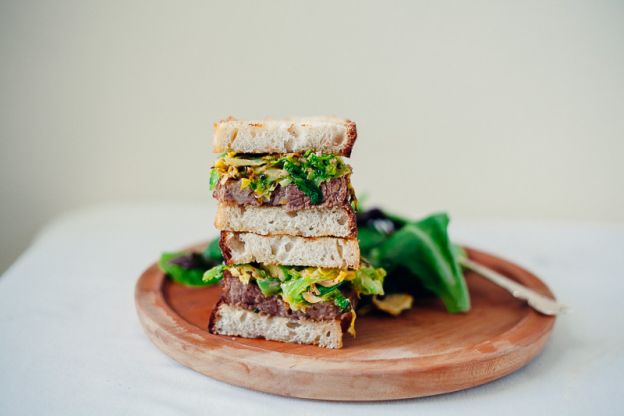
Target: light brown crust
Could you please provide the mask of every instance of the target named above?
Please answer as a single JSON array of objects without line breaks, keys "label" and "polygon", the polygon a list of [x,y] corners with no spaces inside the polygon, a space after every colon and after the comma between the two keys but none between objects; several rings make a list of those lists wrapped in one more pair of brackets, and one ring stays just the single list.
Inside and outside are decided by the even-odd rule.
[{"label": "light brown crust", "polygon": [[350,157],[357,138],[357,132],[356,123],[350,120],[346,120],[346,125],[345,123],[347,138],[347,143],[340,156]]},{"label": "light brown crust", "polygon": [[358,232],[357,223],[357,216],[351,205],[348,204],[343,207],[348,210],[349,220],[349,237],[357,237]]},{"label": "light brown crust", "polygon": [[213,334],[216,334],[214,330],[214,325],[217,319],[219,319],[219,307],[222,303],[222,299],[220,298],[216,305],[214,307],[210,314],[209,320],[208,323],[208,331]]},{"label": "light brown crust", "polygon": [[231,265],[231,252],[226,242],[227,232],[225,231],[221,231],[220,234],[219,242],[219,246],[223,256],[226,263],[226,264]]}]

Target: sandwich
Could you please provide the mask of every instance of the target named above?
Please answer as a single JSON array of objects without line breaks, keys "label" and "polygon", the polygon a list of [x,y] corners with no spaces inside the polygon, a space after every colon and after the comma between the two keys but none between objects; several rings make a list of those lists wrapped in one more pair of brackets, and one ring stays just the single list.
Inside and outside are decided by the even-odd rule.
[{"label": "sandwich", "polygon": [[215,123],[214,151],[220,154],[211,171],[210,185],[218,205],[215,226],[221,231],[219,243],[225,263],[207,271],[203,278],[207,282],[221,281],[221,297],[210,318],[209,329],[214,334],[265,339],[335,348],[342,348],[343,331],[355,335],[356,305],[361,296],[383,295],[384,270],[370,266],[360,255],[356,219],[357,201],[350,180],[352,170],[342,157],[350,157],[357,135],[355,122],[336,118],[320,117],[283,120],[242,121],[231,118]]}]

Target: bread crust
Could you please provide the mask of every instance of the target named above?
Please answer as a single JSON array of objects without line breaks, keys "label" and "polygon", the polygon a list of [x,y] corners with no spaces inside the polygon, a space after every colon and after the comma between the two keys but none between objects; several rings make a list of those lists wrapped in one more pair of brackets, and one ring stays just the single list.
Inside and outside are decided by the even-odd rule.
[{"label": "bread crust", "polygon": [[352,121],[347,119],[345,124],[346,128],[347,139],[347,143],[342,154],[342,156],[346,157],[350,157],[355,143],[357,138],[357,130],[356,123]]}]

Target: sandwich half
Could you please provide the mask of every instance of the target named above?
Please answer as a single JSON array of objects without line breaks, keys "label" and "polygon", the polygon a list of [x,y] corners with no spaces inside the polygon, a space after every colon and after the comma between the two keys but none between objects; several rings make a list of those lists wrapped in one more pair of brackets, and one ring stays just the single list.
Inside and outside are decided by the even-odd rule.
[{"label": "sandwich half", "polygon": [[356,271],[348,271],[326,268],[271,266],[256,264],[225,266],[221,269],[222,296],[210,319],[210,331],[215,334],[253,338],[261,338],[286,342],[317,345],[328,348],[341,348],[343,334],[346,330],[354,335],[355,309],[359,295],[383,293],[383,279],[386,273],[381,269],[376,269],[364,264]]}]

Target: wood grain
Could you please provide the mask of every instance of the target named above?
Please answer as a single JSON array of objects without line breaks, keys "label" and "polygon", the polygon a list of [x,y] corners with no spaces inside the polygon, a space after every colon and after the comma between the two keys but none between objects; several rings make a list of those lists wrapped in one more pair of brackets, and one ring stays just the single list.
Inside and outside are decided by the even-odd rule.
[{"label": "wood grain", "polygon": [[[180,363],[201,373],[228,383],[274,394],[312,399],[362,401],[402,399],[432,395],[465,389],[500,378],[524,366],[541,351],[554,325],[555,318],[541,315],[493,284],[469,272],[466,276],[472,299],[472,309],[468,314],[448,315],[437,299],[417,299],[413,309],[397,318],[373,314],[358,318],[356,339],[345,334],[343,350],[333,350],[261,340],[219,336],[207,333],[208,318],[219,296],[219,288],[189,288],[170,282],[155,265],[151,265],[137,281],[135,297],[138,314],[147,334],[156,346]],[[468,249],[469,257],[546,295],[553,296],[545,284],[529,272],[507,261],[479,251]]]}]

